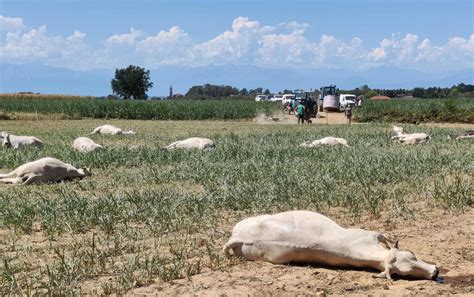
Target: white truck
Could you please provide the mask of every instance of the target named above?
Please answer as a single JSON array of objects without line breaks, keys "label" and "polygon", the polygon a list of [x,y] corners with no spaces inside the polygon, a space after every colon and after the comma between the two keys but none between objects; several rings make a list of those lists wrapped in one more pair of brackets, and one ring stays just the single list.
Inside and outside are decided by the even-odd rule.
[{"label": "white truck", "polygon": [[340,94],[339,96],[340,108],[344,110],[347,105],[351,105],[355,106],[356,98],[356,96],[351,94]]},{"label": "white truck", "polygon": [[289,104],[293,98],[294,99],[295,99],[295,95],[293,94],[283,94],[282,99],[282,105]]}]

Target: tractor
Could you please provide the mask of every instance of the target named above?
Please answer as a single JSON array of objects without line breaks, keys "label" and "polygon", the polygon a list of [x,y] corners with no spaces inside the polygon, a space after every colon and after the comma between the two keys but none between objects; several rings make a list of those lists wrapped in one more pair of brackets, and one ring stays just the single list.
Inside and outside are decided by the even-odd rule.
[{"label": "tractor", "polygon": [[314,92],[309,92],[301,90],[295,90],[294,94],[295,96],[295,100],[301,104],[303,104],[305,107],[304,119],[307,123],[311,123],[312,121],[311,119],[317,116],[317,105],[316,98]]}]

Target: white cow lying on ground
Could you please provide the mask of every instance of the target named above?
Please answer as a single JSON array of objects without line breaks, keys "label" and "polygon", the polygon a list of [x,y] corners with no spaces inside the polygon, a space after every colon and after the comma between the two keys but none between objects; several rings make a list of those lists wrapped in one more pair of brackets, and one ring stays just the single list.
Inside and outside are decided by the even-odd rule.
[{"label": "white cow lying on ground", "polygon": [[313,141],[313,142],[308,144],[305,142],[300,145],[302,147],[318,147],[324,145],[339,145],[348,146],[348,141],[342,138],[328,137],[326,137],[321,139]]},{"label": "white cow lying on ground", "polygon": [[5,131],[2,131],[0,137],[2,140],[2,145],[5,147],[17,149],[22,147],[31,146],[41,147],[43,146],[43,142],[39,139],[37,137],[29,136],[19,136],[11,134]]},{"label": "white cow lying on ground", "polygon": [[205,138],[193,137],[180,141],[176,141],[165,147],[165,149],[169,149],[182,148],[190,149],[194,148],[201,149],[207,149],[214,148],[215,146],[214,142],[210,139]]},{"label": "white cow lying on ground", "polygon": [[24,184],[41,183],[56,182],[64,180],[70,180],[92,175],[87,168],[77,169],[71,165],[54,158],[47,157],[35,161],[24,164],[7,174],[0,174],[0,183],[13,184]]},{"label": "white cow lying on ground", "polygon": [[91,152],[99,149],[103,149],[103,146],[96,143],[91,139],[86,137],[79,137],[74,140],[73,144],[73,148],[81,152],[88,153],[86,152]]},{"label": "white cow lying on ground", "polygon": [[397,141],[404,144],[412,144],[421,143],[426,141],[430,139],[430,136],[425,133],[417,133],[407,134],[403,132],[403,127],[393,126],[393,130],[397,135],[392,137],[391,139],[395,141]]},{"label": "white cow lying on ground", "polygon": [[398,242],[386,235],[377,232],[358,229],[345,229],[330,219],[318,213],[307,211],[290,211],[271,215],[263,215],[245,219],[234,226],[230,240],[224,246],[224,252],[228,254],[231,249],[235,255],[241,256],[248,260],[260,261],[267,261],[275,264],[298,263],[310,263],[344,267],[348,266],[373,268],[382,271],[377,277],[391,279],[391,273],[421,279],[435,279],[439,271],[435,266],[416,259],[415,255],[411,252],[398,249]]},{"label": "white cow lying on ground", "polygon": [[457,139],[472,138],[474,137],[474,130],[467,130],[448,137],[450,139],[455,138],[453,139],[459,140]]},{"label": "white cow lying on ground", "polygon": [[132,134],[137,134],[133,131],[124,131],[120,128],[110,125],[102,125],[104,126],[100,126],[94,129],[90,134],[108,134],[113,135]]}]

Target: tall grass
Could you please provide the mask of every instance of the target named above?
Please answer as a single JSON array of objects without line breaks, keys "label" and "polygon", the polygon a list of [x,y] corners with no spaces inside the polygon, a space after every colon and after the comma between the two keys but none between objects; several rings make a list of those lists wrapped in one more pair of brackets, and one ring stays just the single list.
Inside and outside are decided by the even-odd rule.
[{"label": "tall grass", "polygon": [[53,114],[61,114],[71,119],[90,118],[104,118],[153,120],[193,120],[216,119],[222,120],[235,119],[247,119],[254,118],[258,112],[270,113],[274,110],[278,109],[278,105],[266,103],[258,103],[254,101],[244,100],[222,100],[218,101],[194,100],[152,101],[114,100],[97,100],[93,99],[73,100],[68,100],[30,99],[26,98],[19,100],[12,98],[4,98],[0,100],[0,110],[11,113],[19,112],[28,113]]},{"label": "tall grass", "polygon": [[90,100],[96,98],[93,96],[81,96],[73,95],[51,94],[45,94],[23,93],[13,93],[11,94],[0,94],[0,100]]},{"label": "tall grass", "polygon": [[449,122],[474,123],[474,99],[409,99],[403,100],[365,100],[363,108],[355,110],[355,119],[360,122],[371,122],[375,121],[382,122],[403,122],[408,123],[431,122]]}]

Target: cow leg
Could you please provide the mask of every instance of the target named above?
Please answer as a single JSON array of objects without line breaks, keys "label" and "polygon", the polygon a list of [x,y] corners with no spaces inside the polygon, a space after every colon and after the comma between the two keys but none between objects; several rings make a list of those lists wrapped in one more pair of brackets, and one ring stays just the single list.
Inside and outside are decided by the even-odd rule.
[{"label": "cow leg", "polygon": [[163,148],[168,149],[172,149],[176,147],[176,145],[181,141],[178,141],[174,142],[169,145]]},{"label": "cow leg", "polygon": [[38,180],[38,175],[36,175],[30,174],[32,175],[25,176],[22,180],[24,185],[28,185],[34,183]]},{"label": "cow leg", "polygon": [[242,256],[242,245],[243,245],[242,241],[238,240],[230,239],[224,246],[223,250],[225,254],[231,254],[228,252],[232,249],[235,256]]},{"label": "cow leg", "polygon": [[15,171],[12,171],[12,172],[5,174],[0,174],[0,178],[5,178],[12,177],[16,176]]},{"label": "cow leg", "polygon": [[0,178],[0,183],[7,184],[18,184],[23,182],[24,181],[20,178],[18,177],[14,177],[12,178]]}]

